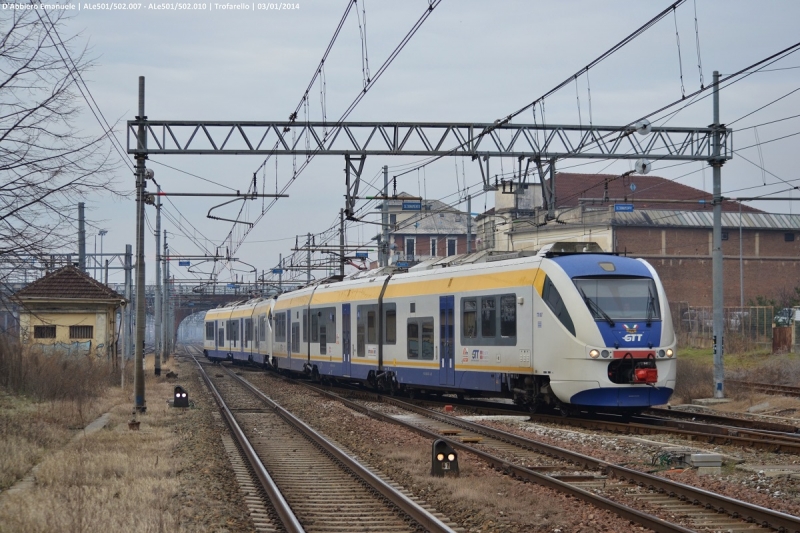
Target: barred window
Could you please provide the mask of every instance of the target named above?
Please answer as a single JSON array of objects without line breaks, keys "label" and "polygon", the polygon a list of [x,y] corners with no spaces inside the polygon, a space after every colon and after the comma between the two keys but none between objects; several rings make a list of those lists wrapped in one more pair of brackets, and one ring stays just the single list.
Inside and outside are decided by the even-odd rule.
[{"label": "barred window", "polygon": [[73,326],[69,326],[69,339],[82,339],[93,338],[93,326],[79,326],[75,325]]},{"label": "barred window", "polygon": [[34,328],[34,338],[56,338],[56,326],[49,326],[35,325]]}]

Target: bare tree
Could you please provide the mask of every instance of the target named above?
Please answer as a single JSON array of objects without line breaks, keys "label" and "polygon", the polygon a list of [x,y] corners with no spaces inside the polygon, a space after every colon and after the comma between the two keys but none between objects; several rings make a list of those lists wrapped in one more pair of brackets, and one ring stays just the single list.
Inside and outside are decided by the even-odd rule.
[{"label": "bare tree", "polygon": [[42,5],[31,2],[22,9],[0,11],[0,267],[0,284],[8,284],[24,257],[43,256],[63,249],[76,250],[77,202],[96,192],[118,193],[113,189],[112,174],[115,166],[108,130],[96,136],[87,136],[76,127],[79,115],[87,106],[84,98],[81,75],[92,66],[85,47],[79,47],[75,35],[61,40],[66,20],[61,10],[44,10]]}]

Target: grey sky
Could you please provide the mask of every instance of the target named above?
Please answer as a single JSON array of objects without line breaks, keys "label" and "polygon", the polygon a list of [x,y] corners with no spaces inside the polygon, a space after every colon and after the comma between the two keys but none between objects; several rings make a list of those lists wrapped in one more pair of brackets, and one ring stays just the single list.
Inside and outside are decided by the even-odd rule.
[{"label": "grey sky", "polygon": [[[300,0],[298,10],[150,11],[145,1],[139,11],[80,10],[69,23],[69,32],[82,32],[98,62],[86,78],[95,99],[109,121],[120,119],[120,138],[124,141],[123,124],[136,114],[138,75],[147,77],[146,113],[150,119],[283,120],[296,108],[347,4],[342,0]],[[667,6],[667,1],[499,1],[443,0],[348,120],[490,122],[522,107],[574,73]],[[593,70],[586,76],[573,83],[546,101],[548,123],[578,123],[578,99],[583,123],[589,122],[589,85],[593,124],[623,125],[681,97],[676,19],[686,94],[700,88],[693,0],[688,0],[671,15]],[[799,41],[800,4],[792,0],[754,1],[696,0],[701,58],[706,86],[711,82],[713,70],[732,73]],[[279,253],[289,254],[296,235],[321,232],[337,219],[344,202],[343,157],[318,156],[250,235],[236,255],[260,270],[275,267]],[[263,158],[255,156],[157,156],[150,165],[165,191],[227,191],[159,164],[163,163],[243,191]],[[800,53],[767,68],[780,69],[753,75],[721,91],[721,121],[727,124],[800,86],[800,67]],[[358,20],[353,9],[325,67],[327,119],[336,120],[362,88],[362,64]],[[459,158],[447,158],[398,179],[398,189],[452,202],[465,183],[472,188],[474,213],[493,206],[492,198],[480,196],[480,173],[475,163]],[[429,4],[427,0],[366,0],[366,32],[370,71],[375,72]],[[134,201],[87,198],[93,226],[106,228],[105,251],[123,251],[125,243],[134,243]],[[740,154],[794,185],[800,182],[791,163],[800,135],[747,150]],[[788,188],[785,184],[764,188],[762,171],[737,155],[723,167],[723,191],[732,197]],[[173,199],[180,212],[205,236],[219,244],[232,225],[205,219],[209,207],[224,200]],[[657,163],[651,174],[671,179],[692,172],[679,182],[710,191],[711,171],[698,162],[670,168]],[[737,129],[800,114],[800,91],[732,126]],[[712,122],[710,97],[671,118],[669,126],[706,126]],[[800,118],[758,127],[761,142],[800,131]],[[370,182],[385,164],[397,168],[420,158],[368,158],[363,177]],[[185,255],[201,252],[170,223],[166,223],[173,249]],[[630,169],[631,162],[598,162],[572,171],[620,173]],[[363,242],[376,234],[376,225],[349,227],[348,241]],[[280,156],[276,176],[281,187],[291,176],[292,159]],[[320,88],[316,84],[309,94],[311,119],[321,119]],[[755,144],[752,128],[734,133],[734,149]],[[773,212],[800,211],[789,203],[765,202],[755,206]],[[274,192],[276,172],[271,160],[263,177]],[[119,183],[131,189],[135,180],[121,165]],[[100,128],[88,114],[81,120],[84,130],[96,133]],[[147,234],[148,262],[154,257],[152,233]],[[534,117],[527,111],[514,122],[529,123]],[[501,171],[501,162],[492,160],[492,173]],[[503,161],[502,169],[509,173],[514,161]],[[562,161],[562,170],[582,162]],[[766,184],[779,182],[767,173]],[[151,261],[146,275],[153,280]],[[175,264],[178,277],[187,277]],[[148,208],[151,223],[155,210]]]}]

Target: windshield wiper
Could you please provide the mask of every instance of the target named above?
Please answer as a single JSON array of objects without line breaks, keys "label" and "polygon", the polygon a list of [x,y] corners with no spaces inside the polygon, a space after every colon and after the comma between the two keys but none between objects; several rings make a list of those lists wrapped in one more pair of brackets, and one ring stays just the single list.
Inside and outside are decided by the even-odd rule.
[{"label": "windshield wiper", "polygon": [[602,308],[593,300],[586,295],[582,288],[578,288],[585,302],[589,308],[599,315],[605,320],[606,320],[611,327],[615,327],[615,323],[608,314],[604,312]]},{"label": "windshield wiper", "polygon": [[652,318],[655,312],[654,305],[655,299],[653,295],[649,286],[648,287],[648,297],[647,308],[646,327],[650,327],[652,323]]}]

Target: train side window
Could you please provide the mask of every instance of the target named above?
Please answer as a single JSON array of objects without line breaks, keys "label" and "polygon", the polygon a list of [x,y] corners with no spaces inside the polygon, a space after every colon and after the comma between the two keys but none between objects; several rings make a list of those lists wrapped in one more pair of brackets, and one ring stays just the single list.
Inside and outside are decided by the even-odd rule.
[{"label": "train side window", "polygon": [[516,337],[516,296],[512,294],[510,295],[504,295],[500,297],[500,337]]},{"label": "train side window", "polygon": [[260,315],[258,321],[259,325],[258,327],[259,335],[259,339],[262,343],[266,341],[266,314]]},{"label": "train side window", "polygon": [[434,322],[432,318],[428,318],[424,319],[421,319],[422,330],[421,339],[421,355],[422,359],[433,360],[434,356]]},{"label": "train side window", "polygon": [[494,338],[496,335],[496,297],[483,297],[481,300],[481,338]]},{"label": "train side window", "polygon": [[315,309],[311,311],[311,342],[319,342],[318,332],[319,328],[319,311]]},{"label": "train side window", "polygon": [[407,350],[409,359],[421,359],[432,360],[434,357],[434,321],[432,317],[409,319],[407,323]]},{"label": "train side window", "polygon": [[376,314],[376,310],[369,310],[367,313],[367,342],[371,344],[377,344],[377,333]]},{"label": "train side window", "polygon": [[[302,342],[308,342],[308,310],[303,308],[302,317]],[[313,331],[314,329],[312,325],[312,335],[314,334]],[[313,338],[311,342],[314,342]],[[313,318],[312,321],[313,323]]]},{"label": "train side window", "polygon": [[207,322],[206,325],[206,340],[214,340],[214,331],[215,327],[213,322]]},{"label": "train side window", "polygon": [[552,282],[549,277],[546,277],[543,288],[543,299],[547,305],[560,321],[568,330],[573,335],[575,335],[575,330],[574,325],[561,297],[555,286]]},{"label": "train side window", "polygon": [[297,322],[293,322],[291,325],[292,332],[291,333],[291,345],[293,350],[296,351],[299,349],[300,344],[299,339],[300,341],[300,324]]},{"label": "train side window", "polygon": [[274,316],[275,322],[275,340],[278,342],[286,342],[286,317],[285,313],[280,312]]},{"label": "train side window", "polygon": [[217,346],[223,346],[225,342],[225,329],[221,327],[218,330],[218,335]]},{"label": "train side window", "polygon": [[397,340],[396,308],[396,304],[392,303],[384,304],[384,343],[386,344],[395,345]]},{"label": "train side window", "polygon": [[477,338],[477,301],[474,297],[469,299],[462,299],[462,313],[463,335],[466,338]]},{"label": "train side window", "polygon": [[409,319],[407,326],[407,343],[408,359],[419,359],[419,325],[417,319]]},{"label": "train side window", "polygon": [[250,342],[253,340],[253,327],[252,319],[249,318],[244,320],[244,340]]}]

